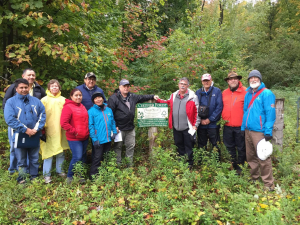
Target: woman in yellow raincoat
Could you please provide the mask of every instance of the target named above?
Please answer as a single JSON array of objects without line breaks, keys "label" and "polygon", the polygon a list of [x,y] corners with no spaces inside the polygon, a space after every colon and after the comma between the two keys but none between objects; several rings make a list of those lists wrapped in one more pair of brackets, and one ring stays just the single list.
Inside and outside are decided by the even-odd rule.
[{"label": "woman in yellow raincoat", "polygon": [[42,159],[44,160],[43,167],[43,171],[45,183],[51,183],[51,176],[52,164],[53,156],[56,156],[56,171],[60,176],[65,177],[66,175],[62,169],[62,165],[64,161],[64,154],[63,150],[70,149],[66,137],[66,132],[61,128],[60,121],[61,114],[63,106],[65,102],[65,98],[61,96],[61,86],[57,80],[54,79],[49,81],[48,86],[47,84],[48,89],[46,92],[47,96],[41,99],[41,101],[45,107],[46,116],[45,133],[46,140],[44,141],[41,140],[40,146],[42,154]]}]

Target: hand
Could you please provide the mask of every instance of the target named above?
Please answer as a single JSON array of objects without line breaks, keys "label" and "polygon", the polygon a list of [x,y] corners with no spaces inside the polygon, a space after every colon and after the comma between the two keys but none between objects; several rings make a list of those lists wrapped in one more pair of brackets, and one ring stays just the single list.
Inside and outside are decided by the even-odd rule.
[{"label": "hand", "polygon": [[116,127],[117,131],[118,134],[120,131],[118,127]]},{"label": "hand", "polygon": [[98,140],[96,141],[95,141],[93,145],[94,145],[95,148],[99,148],[100,146],[100,144]]},{"label": "hand", "polygon": [[37,130],[33,129],[32,130],[33,135],[35,135],[37,132]]},{"label": "hand", "polygon": [[202,119],[201,121],[201,125],[207,125],[211,122],[210,121],[207,117],[207,119]]},{"label": "hand", "polygon": [[241,136],[244,137],[245,137],[245,130],[241,131]]},{"label": "hand", "polygon": [[28,128],[27,129],[25,133],[28,135],[29,135],[30,138],[32,136],[35,135],[36,131],[32,129]]},{"label": "hand", "polygon": [[112,140],[114,140],[117,134],[113,133],[113,135],[111,137]]},{"label": "hand", "polygon": [[154,95],[154,100],[158,100],[159,98],[159,96],[158,95]]},{"label": "hand", "polygon": [[192,129],[197,130],[197,127],[195,126],[192,127],[194,128]]},{"label": "hand", "polygon": [[265,140],[268,141],[272,140],[272,136],[268,135],[264,135]]}]

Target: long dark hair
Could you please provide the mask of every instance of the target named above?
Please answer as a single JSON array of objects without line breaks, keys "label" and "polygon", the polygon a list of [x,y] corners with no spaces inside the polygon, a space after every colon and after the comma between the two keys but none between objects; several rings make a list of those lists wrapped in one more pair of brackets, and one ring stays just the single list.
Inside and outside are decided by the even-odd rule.
[{"label": "long dark hair", "polygon": [[76,88],[74,88],[70,93],[70,100],[73,100],[71,98],[74,94],[77,90],[78,91],[82,93],[81,94],[83,93],[78,89]]}]

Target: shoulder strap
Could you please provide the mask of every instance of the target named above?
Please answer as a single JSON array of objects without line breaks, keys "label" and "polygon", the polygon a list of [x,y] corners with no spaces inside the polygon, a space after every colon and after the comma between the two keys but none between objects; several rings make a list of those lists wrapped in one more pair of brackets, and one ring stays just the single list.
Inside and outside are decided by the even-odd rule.
[{"label": "shoulder strap", "polygon": [[268,88],[263,88],[255,94],[252,98],[248,106],[248,110],[250,108],[256,98],[266,89]]}]

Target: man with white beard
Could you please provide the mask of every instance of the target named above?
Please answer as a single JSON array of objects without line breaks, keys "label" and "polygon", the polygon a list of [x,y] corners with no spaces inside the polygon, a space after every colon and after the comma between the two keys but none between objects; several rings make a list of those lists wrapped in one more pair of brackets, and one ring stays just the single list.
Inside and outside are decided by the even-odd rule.
[{"label": "man with white beard", "polygon": [[252,70],[249,74],[248,79],[250,86],[246,91],[247,91],[244,102],[244,110],[243,121],[241,129],[245,136],[246,146],[246,155],[248,164],[251,168],[250,172],[253,183],[261,176],[263,182],[266,190],[270,191],[274,191],[274,180],[272,172],[272,162],[270,156],[265,160],[260,160],[257,155],[257,145],[260,140],[264,139],[268,141],[272,139],[272,132],[276,117],[275,108],[275,95],[269,89],[265,88],[265,85],[262,81],[262,77],[261,73],[257,70]]}]

